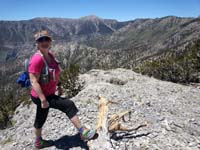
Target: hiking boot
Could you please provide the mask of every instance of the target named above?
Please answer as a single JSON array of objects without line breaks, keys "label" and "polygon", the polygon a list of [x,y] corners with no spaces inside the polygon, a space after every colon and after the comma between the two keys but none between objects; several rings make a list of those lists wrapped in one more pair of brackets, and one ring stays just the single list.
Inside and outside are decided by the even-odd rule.
[{"label": "hiking boot", "polygon": [[35,141],[35,148],[40,149],[47,147],[53,146],[54,144],[55,143],[51,140],[45,140],[41,138],[37,141]]},{"label": "hiking boot", "polygon": [[85,128],[87,127],[82,127],[82,132],[81,130],[80,136],[83,141],[87,141],[93,138],[96,133],[96,130]]}]

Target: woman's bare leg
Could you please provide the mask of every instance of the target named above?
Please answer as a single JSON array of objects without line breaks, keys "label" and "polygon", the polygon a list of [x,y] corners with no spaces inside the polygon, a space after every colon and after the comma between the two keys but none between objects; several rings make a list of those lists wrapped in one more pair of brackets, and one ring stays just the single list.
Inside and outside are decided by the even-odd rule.
[{"label": "woman's bare leg", "polygon": [[76,115],[70,119],[71,121],[77,129],[81,128],[81,123],[77,115]]},{"label": "woman's bare leg", "polygon": [[36,137],[37,138],[41,137],[42,133],[42,128],[38,129],[34,128],[34,132]]}]

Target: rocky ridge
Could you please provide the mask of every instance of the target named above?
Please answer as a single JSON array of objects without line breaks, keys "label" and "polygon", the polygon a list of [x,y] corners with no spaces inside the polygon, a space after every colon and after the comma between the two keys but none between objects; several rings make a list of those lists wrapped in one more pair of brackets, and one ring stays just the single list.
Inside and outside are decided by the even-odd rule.
[{"label": "rocky ridge", "polygon": [[[135,149],[136,150],[148,149],[152,150],[159,149],[172,150],[170,149],[185,150],[199,150],[200,148],[200,89],[192,87],[159,80],[139,74],[127,69],[117,68],[118,69],[105,70],[92,69],[84,74],[80,74],[80,80],[85,81],[84,87],[75,97],[71,98],[76,104],[79,109],[79,116],[83,124],[91,128],[95,128],[97,119],[98,104],[98,100],[97,96],[100,95],[108,99],[118,102],[120,105],[113,105],[109,106],[109,111],[110,115],[114,113],[121,112],[128,109],[132,109],[131,120],[123,125],[129,127],[135,127],[146,122],[147,126],[132,132],[122,132],[118,131],[111,135],[111,140],[114,149],[127,150]],[[10,128],[0,131],[0,149],[5,150],[29,150],[33,149],[34,134],[33,133],[33,123],[35,115],[35,106],[33,103],[29,106],[24,106],[21,104],[16,110],[13,118],[14,126]],[[43,130],[43,138],[55,140],[55,146],[47,148],[48,150],[65,149],[75,150],[88,149],[87,145],[80,140],[75,128],[64,113],[51,108]]]}]

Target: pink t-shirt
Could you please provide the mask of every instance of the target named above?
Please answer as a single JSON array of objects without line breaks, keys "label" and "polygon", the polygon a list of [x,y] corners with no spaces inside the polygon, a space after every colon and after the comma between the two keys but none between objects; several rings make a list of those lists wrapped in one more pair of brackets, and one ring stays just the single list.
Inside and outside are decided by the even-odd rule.
[{"label": "pink t-shirt", "polygon": [[[40,82],[40,85],[44,95],[47,96],[53,94],[55,94],[56,89],[56,85],[57,85],[59,79],[60,69],[58,64],[55,60],[55,58],[53,54],[49,52],[49,53],[51,60],[51,64],[48,64],[50,75],[50,82],[46,84],[41,84]],[[41,55],[37,54],[34,54],[31,58],[29,62],[28,71],[30,73],[36,74],[40,74],[42,70],[44,65],[45,65],[44,61]],[[31,95],[37,98],[38,98],[38,96],[34,89],[32,87],[31,90]]]}]

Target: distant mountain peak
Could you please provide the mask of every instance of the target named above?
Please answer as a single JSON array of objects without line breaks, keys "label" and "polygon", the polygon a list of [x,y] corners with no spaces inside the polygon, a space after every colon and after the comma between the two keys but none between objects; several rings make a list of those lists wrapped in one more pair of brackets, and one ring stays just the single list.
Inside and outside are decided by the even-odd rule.
[{"label": "distant mountain peak", "polygon": [[99,20],[103,19],[95,15],[87,15],[89,16],[84,16],[79,19],[92,20]]},{"label": "distant mountain peak", "polygon": [[38,20],[49,19],[48,17],[34,17],[36,18],[32,18],[32,20]]}]

